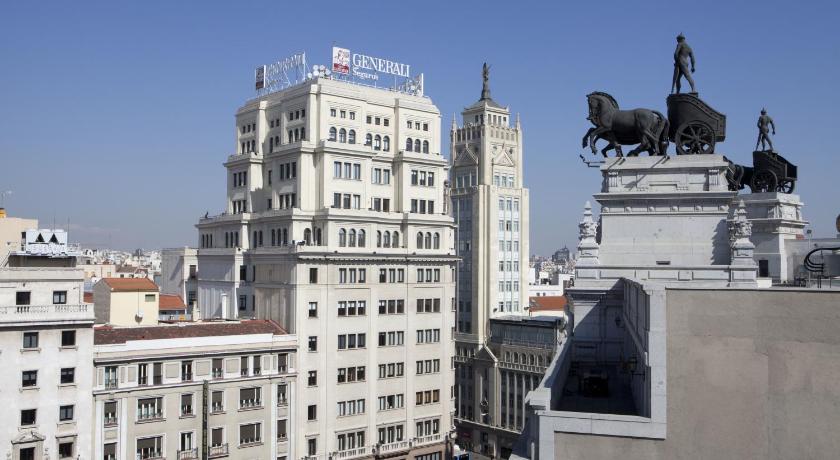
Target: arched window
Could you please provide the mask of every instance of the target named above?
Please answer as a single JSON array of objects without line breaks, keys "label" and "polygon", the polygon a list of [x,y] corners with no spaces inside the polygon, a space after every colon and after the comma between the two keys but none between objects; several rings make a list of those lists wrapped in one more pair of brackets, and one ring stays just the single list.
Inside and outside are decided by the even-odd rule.
[{"label": "arched window", "polygon": [[342,143],[346,143],[347,141],[347,133],[345,129],[343,128],[339,130],[338,137],[338,142]]},{"label": "arched window", "polygon": [[288,230],[287,228],[283,228],[282,230],[283,238],[283,246],[288,245]]},{"label": "arched window", "polygon": [[399,247],[399,232],[395,231],[394,230],[392,237],[392,247]]},{"label": "arched window", "polygon": [[540,366],[544,366],[544,359],[543,355],[539,355],[538,358],[538,365]]},{"label": "arched window", "polygon": [[355,144],[356,140],[356,134],[355,130],[350,129],[348,136],[348,142],[351,144]]},{"label": "arched window", "polygon": [[382,247],[382,233],[381,231],[377,231],[376,242],[376,247]]},{"label": "arched window", "polygon": [[515,363],[519,363],[519,355],[517,353],[513,353],[513,362]]},{"label": "arched window", "polygon": [[529,356],[529,364],[531,365],[535,365],[535,358],[533,354],[532,354],[530,355]]},{"label": "arched window", "polygon": [[365,146],[371,146],[372,144],[372,135],[368,133],[365,138]]},{"label": "arched window", "polygon": [[306,245],[311,245],[311,238],[312,234],[311,229],[307,228],[304,231],[304,240]]},{"label": "arched window", "polygon": [[295,129],[294,134],[294,139],[295,141],[299,141],[300,139],[299,129]]},{"label": "arched window", "polygon": [[423,141],[422,148],[422,152],[425,153],[429,153],[429,142],[427,141]]},{"label": "arched window", "polygon": [[373,146],[374,150],[381,150],[381,136],[377,135],[376,135],[374,139],[374,144]]},{"label": "arched window", "polygon": [[342,228],[342,229],[339,230],[339,247],[345,247],[346,245],[346,238],[347,238],[346,234],[346,230]]},{"label": "arched window", "polygon": [[416,241],[418,250],[423,248],[423,234],[422,232],[418,232],[417,237],[417,241]]},{"label": "arched window", "polygon": [[320,228],[316,228],[315,235],[315,243],[318,247],[319,246],[322,244],[322,232]]},{"label": "arched window", "polygon": [[389,136],[384,136],[383,141],[383,151],[389,151],[390,149],[390,140]]},{"label": "arched window", "polygon": [[434,235],[433,244],[434,249],[439,249],[440,247],[440,234],[436,232]]},{"label": "arched window", "polygon": [[430,232],[427,232],[425,236],[425,248],[427,249],[431,249],[432,247],[432,237]]},{"label": "arched window", "polygon": [[331,141],[335,141],[336,139],[337,131],[335,127],[331,127],[329,131],[329,140]]},{"label": "arched window", "polygon": [[360,229],[358,233],[358,246],[361,247],[365,247],[366,245],[366,233],[364,229]]},{"label": "arched window", "polygon": [[405,150],[410,152],[413,148],[413,142],[411,138],[407,138],[406,141],[406,146]]},{"label": "arched window", "polygon": [[421,152],[421,142],[418,138],[414,143],[414,151],[417,152]]},{"label": "arched window", "polygon": [[390,232],[386,231],[384,235],[384,247],[389,248],[391,247],[391,243]]},{"label": "arched window", "polygon": [[356,231],[355,229],[351,229],[349,233],[349,237],[348,246],[351,247],[356,247]]},{"label": "arched window", "polygon": [[520,356],[520,360],[522,364],[526,364],[526,357],[524,353],[521,353]]},{"label": "arched window", "polygon": [[275,229],[271,229],[271,246],[275,246],[276,244],[276,231]]},{"label": "arched window", "polygon": [[300,130],[300,136],[301,140],[305,140],[306,139],[305,132],[305,127],[301,127]]}]

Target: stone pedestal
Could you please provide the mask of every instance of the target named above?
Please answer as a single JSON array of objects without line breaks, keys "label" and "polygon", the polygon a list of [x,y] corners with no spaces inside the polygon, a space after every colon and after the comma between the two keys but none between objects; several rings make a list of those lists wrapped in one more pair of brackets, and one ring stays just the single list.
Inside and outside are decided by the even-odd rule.
[{"label": "stone pedestal", "polygon": [[683,155],[685,156],[619,158],[611,159],[601,168],[604,178],[602,193],[595,195],[596,200],[602,205],[600,262],[605,265],[622,264],[664,266],[728,265],[729,261],[729,250],[726,220],[729,214],[729,207],[735,192],[729,191],[726,179],[727,162],[719,155]]},{"label": "stone pedestal", "polygon": [[752,234],[750,239],[755,246],[754,259],[759,268],[759,276],[771,278],[775,282],[790,282],[785,247],[785,240],[800,239],[804,237],[804,227],[809,223],[802,218],[802,203],[799,195],[774,192],[745,194],[738,196],[745,204],[747,218],[752,225]]},{"label": "stone pedestal", "polygon": [[603,179],[601,192],[593,196],[601,204],[600,237],[595,247],[590,240],[591,225],[585,233],[582,226],[579,255],[589,260],[582,266],[578,260],[576,286],[605,287],[621,277],[666,283],[677,282],[691,282],[695,285],[720,287],[732,284],[755,283],[754,264],[732,265],[732,251],[728,221],[735,192],[729,190],[726,175],[730,164],[720,155],[681,155],[683,156],[610,158],[601,168]]}]

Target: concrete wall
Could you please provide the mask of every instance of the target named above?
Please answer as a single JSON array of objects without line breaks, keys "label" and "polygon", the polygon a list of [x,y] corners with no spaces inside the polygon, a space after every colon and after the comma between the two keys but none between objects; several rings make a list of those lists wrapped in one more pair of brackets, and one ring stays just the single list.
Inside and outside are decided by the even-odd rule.
[{"label": "concrete wall", "polygon": [[667,439],[661,440],[555,433],[555,458],[622,459],[825,459],[838,457],[840,441],[836,428],[840,420],[840,292],[777,289],[769,290],[707,290],[667,289]]}]

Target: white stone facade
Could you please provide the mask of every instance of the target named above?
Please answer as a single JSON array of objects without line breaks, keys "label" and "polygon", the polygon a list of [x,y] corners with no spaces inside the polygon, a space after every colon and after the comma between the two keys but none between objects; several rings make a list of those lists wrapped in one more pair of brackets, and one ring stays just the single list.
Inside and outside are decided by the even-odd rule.
[{"label": "white stone facade", "polygon": [[247,103],[237,111],[236,153],[228,158],[228,202],[225,214],[200,220],[198,300],[202,315],[230,317],[248,315],[275,320],[300,337],[300,387],[295,415],[296,442],[302,446],[301,455],[326,459],[332,452],[343,458],[410,452],[414,455],[441,452],[452,427],[452,312],[455,294],[454,222],[448,215],[444,185],[448,165],[440,153],[440,112],[429,99],[320,77]]},{"label": "white stone facade", "polygon": [[42,267],[0,269],[0,363],[4,371],[0,377],[1,399],[6,416],[0,432],[0,456],[7,459],[44,458],[91,458],[92,360],[94,311],[93,305],[83,303],[83,271],[75,268]]}]

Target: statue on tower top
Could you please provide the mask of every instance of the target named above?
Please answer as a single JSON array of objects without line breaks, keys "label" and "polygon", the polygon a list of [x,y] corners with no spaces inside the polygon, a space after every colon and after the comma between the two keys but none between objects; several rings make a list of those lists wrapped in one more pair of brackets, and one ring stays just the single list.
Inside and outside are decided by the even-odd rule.
[{"label": "statue on tower top", "polygon": [[489,74],[490,66],[485,62],[483,65],[482,75],[483,79],[483,85],[481,97],[481,100],[491,99],[490,93],[489,82]]}]

